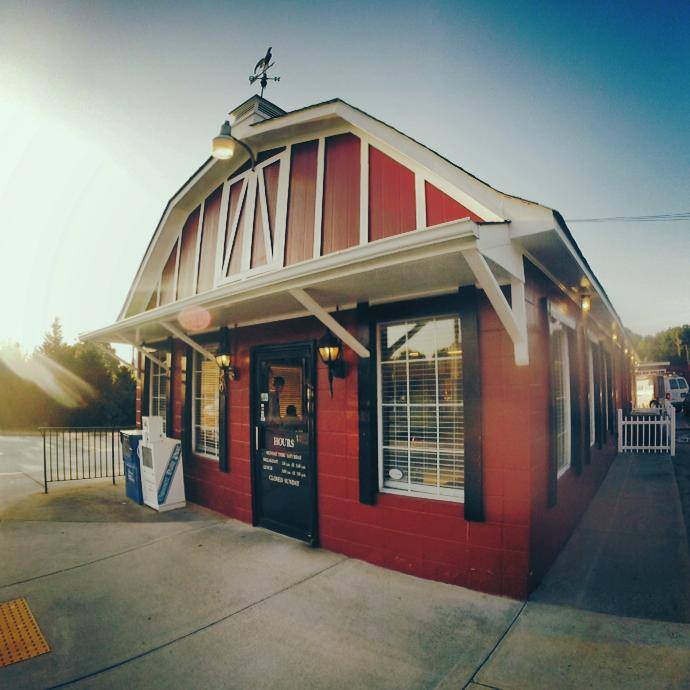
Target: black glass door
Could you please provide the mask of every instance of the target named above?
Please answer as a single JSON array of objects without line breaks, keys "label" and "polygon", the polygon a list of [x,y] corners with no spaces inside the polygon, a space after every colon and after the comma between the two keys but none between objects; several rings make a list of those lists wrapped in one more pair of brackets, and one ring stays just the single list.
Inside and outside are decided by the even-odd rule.
[{"label": "black glass door", "polygon": [[258,348],[253,352],[253,375],[252,390],[254,523],[313,544],[317,542],[315,451],[314,441],[314,349],[312,343]]}]

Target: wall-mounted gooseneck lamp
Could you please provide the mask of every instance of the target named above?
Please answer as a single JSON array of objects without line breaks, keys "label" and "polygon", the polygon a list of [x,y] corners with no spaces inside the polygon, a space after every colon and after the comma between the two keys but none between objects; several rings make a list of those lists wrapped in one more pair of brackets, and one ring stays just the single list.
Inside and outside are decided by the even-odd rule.
[{"label": "wall-mounted gooseneck lamp", "polygon": [[246,143],[232,135],[230,122],[227,119],[221,126],[219,134],[212,139],[212,156],[217,159],[222,160],[227,160],[232,158],[237,144],[241,145],[247,152],[249,156],[251,164],[251,169],[254,170],[256,163],[256,159],[253,152]]},{"label": "wall-mounted gooseneck lamp", "polygon": [[215,359],[220,371],[220,377],[219,390],[223,393],[226,389],[226,382],[229,381],[237,380],[239,376],[238,370],[233,365],[233,355],[229,346],[228,328],[223,326],[220,330],[220,341],[218,350],[215,355]]},{"label": "wall-mounted gooseneck lamp", "polygon": [[323,337],[318,342],[318,351],[321,358],[328,368],[329,387],[331,398],[333,397],[333,378],[345,378],[346,373],[345,368],[345,363],[343,357],[343,345],[341,340],[332,334],[330,330],[327,330]]}]

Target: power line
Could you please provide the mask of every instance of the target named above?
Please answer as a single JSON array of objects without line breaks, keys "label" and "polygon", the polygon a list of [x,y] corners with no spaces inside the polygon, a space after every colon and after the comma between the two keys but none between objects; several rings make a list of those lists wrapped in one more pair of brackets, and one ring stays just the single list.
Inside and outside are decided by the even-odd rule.
[{"label": "power line", "polygon": [[685,221],[690,220],[690,211],[685,212],[632,216],[619,216],[607,217],[567,219],[566,222],[571,223],[590,223],[613,222],[634,222],[638,223],[647,222],[662,222]]}]

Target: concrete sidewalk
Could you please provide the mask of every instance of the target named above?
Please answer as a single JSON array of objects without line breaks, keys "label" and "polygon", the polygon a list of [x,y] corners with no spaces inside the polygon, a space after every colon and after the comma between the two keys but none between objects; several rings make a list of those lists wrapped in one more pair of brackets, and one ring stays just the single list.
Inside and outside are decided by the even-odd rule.
[{"label": "concrete sidewalk", "polygon": [[690,581],[690,561],[684,523],[671,460],[668,455],[627,455],[618,456],[581,522],[540,587],[533,594],[521,615],[475,678],[477,682],[503,690],[525,690],[547,688],[594,688],[598,690],[625,688],[690,688]]},{"label": "concrete sidewalk", "polygon": [[0,670],[0,688],[76,687],[81,688],[471,688],[528,689],[555,688],[690,688],[689,566],[682,514],[668,457],[619,456],[583,520],[542,585],[526,604],[400,574],[308,546],[262,529],[256,529],[195,506],[161,515],[124,499],[122,486],[100,483],[55,487],[45,497],[30,477],[13,476],[17,491],[0,491],[0,601],[25,596],[53,651]]},{"label": "concrete sidewalk", "polygon": [[0,511],[0,549],[4,562],[0,575],[0,601],[25,596],[52,649],[51,653],[0,669],[0,686],[16,689],[53,687],[116,688],[400,688],[464,687],[520,610],[521,603],[396,573],[337,555],[261,529],[255,529],[194,506],[162,516],[122,500],[122,488],[108,485],[51,489],[49,496],[29,495]]}]

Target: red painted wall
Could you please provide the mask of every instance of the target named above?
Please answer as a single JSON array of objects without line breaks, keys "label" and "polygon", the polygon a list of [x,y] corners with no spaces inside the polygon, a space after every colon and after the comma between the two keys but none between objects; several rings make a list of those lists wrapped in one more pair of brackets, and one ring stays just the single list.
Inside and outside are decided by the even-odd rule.
[{"label": "red painted wall", "polygon": [[189,216],[183,227],[181,235],[181,243],[178,272],[177,291],[177,300],[194,294],[194,281],[196,248],[200,210],[198,206]]},{"label": "red painted wall", "polygon": [[369,150],[369,239],[372,241],[414,230],[416,226],[415,179],[413,172],[374,147],[370,145]]},{"label": "red painted wall", "polygon": [[427,226],[432,226],[443,223],[468,217],[475,222],[483,222],[480,217],[452,198],[434,186],[425,181],[426,216],[427,222]]},{"label": "red painted wall", "polygon": [[323,200],[322,255],[359,245],[360,186],[360,159],[361,143],[359,138],[351,133],[326,138]]},{"label": "red painted wall", "polygon": [[289,265],[313,258],[317,162],[318,140],[313,140],[294,145],[291,151],[290,180],[285,248],[285,265]]},{"label": "red painted wall", "polygon": [[197,292],[203,292],[209,290],[213,287],[213,283],[217,245],[217,239],[220,217],[220,210],[222,191],[222,185],[215,190],[207,197],[204,204],[204,213],[201,238]]},{"label": "red painted wall", "polygon": [[[464,521],[462,504],[379,493],[375,507],[359,503],[358,478],[358,430],[357,357],[346,347],[347,378],[334,380],[334,397],[330,399],[326,367],[319,361],[317,371],[317,470],[320,543],[325,548],[411,574],[519,598],[527,594],[529,498],[517,494],[516,481],[529,463],[524,451],[518,462],[519,446],[508,442],[508,435],[520,428],[521,397],[500,395],[489,401],[488,395],[499,387],[504,391],[511,373],[488,364],[483,371],[485,404],[484,434],[494,438],[504,437],[512,452],[507,459],[503,446],[486,446],[485,463],[494,470],[505,471],[506,496],[487,496],[487,521],[479,524]],[[320,338],[324,328],[312,318],[242,329],[238,336],[237,357],[240,379],[230,384],[229,458],[230,473],[221,473],[216,462],[196,457],[185,463],[186,485],[189,499],[246,522],[251,522],[249,391],[249,351],[255,346]],[[499,351],[512,358],[512,344],[487,303],[481,304],[482,345],[492,359]],[[352,328],[351,314],[340,314],[344,324]]]},{"label": "red painted wall", "polygon": [[171,303],[174,299],[174,279],[177,262],[177,251],[178,239],[173,247],[164,267],[162,273],[160,295],[160,305]]}]

